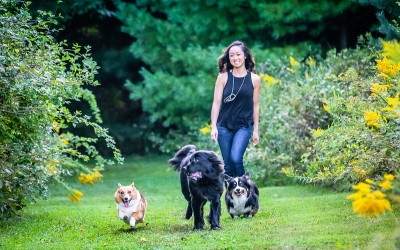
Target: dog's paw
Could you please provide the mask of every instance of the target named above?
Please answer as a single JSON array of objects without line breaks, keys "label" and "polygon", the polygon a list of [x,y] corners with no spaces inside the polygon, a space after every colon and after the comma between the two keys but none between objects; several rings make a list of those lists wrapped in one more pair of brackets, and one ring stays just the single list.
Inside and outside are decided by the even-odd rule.
[{"label": "dog's paw", "polygon": [[200,230],[204,230],[204,225],[196,225],[193,227],[193,231]]}]

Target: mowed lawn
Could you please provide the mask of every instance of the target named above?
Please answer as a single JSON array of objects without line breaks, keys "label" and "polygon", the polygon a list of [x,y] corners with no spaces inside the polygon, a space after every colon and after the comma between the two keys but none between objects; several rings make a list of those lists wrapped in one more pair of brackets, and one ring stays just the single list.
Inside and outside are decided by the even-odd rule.
[{"label": "mowed lawn", "polygon": [[[2,222],[0,229],[0,249],[395,249],[396,226],[399,227],[399,210],[377,218],[363,218],[353,214],[350,200],[345,199],[348,193],[338,193],[316,187],[304,186],[260,187],[260,210],[255,218],[232,220],[222,202],[221,230],[211,231],[208,223],[203,231],[192,231],[193,221],[183,219],[186,207],[186,202],[181,194],[178,173],[172,171],[167,162],[168,156],[127,157],[124,165],[109,166],[103,173],[103,180],[92,186],[81,186],[76,179],[71,179],[71,185],[85,193],[80,203],[72,203],[68,200],[65,190],[59,187],[52,187],[52,197],[48,200],[41,200],[26,207],[17,218]],[[145,223],[137,225],[136,229],[132,230],[117,217],[116,206],[113,196],[118,183],[126,185],[134,181],[137,188],[148,198],[148,209]],[[207,203],[205,214],[209,213]]]}]

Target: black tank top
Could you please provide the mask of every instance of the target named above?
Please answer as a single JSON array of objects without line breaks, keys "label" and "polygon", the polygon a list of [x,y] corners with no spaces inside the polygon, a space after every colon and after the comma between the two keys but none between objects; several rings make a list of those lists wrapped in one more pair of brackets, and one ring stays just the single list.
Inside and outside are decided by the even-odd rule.
[{"label": "black tank top", "polygon": [[[227,128],[231,130],[236,130],[241,127],[250,128],[253,124],[253,86],[251,76],[251,72],[247,72],[247,75],[244,77],[234,77],[232,72],[228,71],[228,78],[223,93],[220,110],[217,122],[217,124],[223,127]],[[228,99],[232,92],[233,82],[234,78],[234,85],[233,94],[236,96],[233,101],[227,102],[227,97]],[[243,85],[241,85],[243,81]]]}]

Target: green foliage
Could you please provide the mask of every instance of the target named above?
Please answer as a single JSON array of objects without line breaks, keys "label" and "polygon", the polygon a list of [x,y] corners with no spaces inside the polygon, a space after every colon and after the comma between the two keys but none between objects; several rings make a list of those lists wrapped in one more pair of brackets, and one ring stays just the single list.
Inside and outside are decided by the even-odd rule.
[{"label": "green foliage", "polygon": [[[46,12],[39,12],[40,16],[36,19],[32,19],[25,3],[15,0],[2,0],[0,10],[0,97],[0,218],[7,218],[23,207],[27,201],[32,202],[38,197],[46,198],[48,194],[47,186],[52,180],[64,184],[64,176],[82,172],[92,172],[91,168],[102,171],[104,164],[112,164],[112,160],[104,159],[96,149],[95,143],[104,143],[114,152],[114,157],[118,162],[122,162],[122,158],[112,138],[108,135],[107,130],[100,126],[101,120],[95,97],[90,91],[84,88],[85,85],[98,85],[94,78],[98,68],[95,62],[90,58],[90,47],[83,48],[76,44],[69,48],[65,42],[55,43],[51,35],[56,24],[53,14]],[[80,110],[71,111],[68,107],[71,101],[87,101],[93,114],[83,114]],[[81,137],[73,132],[73,128],[78,128],[83,126],[92,129],[94,138]],[[94,166],[89,168],[87,162],[91,159]]]},{"label": "green foliage", "polygon": [[[145,65],[140,72],[144,80],[138,79],[128,81],[125,86],[130,90],[132,99],[141,101],[145,115],[150,117],[149,122],[156,122],[163,126],[154,137],[166,144],[166,134],[173,134],[167,139],[179,138],[180,141],[183,135],[193,143],[197,138],[187,138],[209,121],[210,112],[215,80],[217,76],[217,59],[223,48],[235,40],[239,39],[244,41],[255,51],[267,46],[284,46],[290,41],[292,36],[305,33],[307,28],[307,36],[317,36],[328,25],[323,21],[338,15],[353,6],[347,1],[304,1],[300,4],[290,0],[267,3],[263,1],[236,1],[234,5],[229,0],[211,1],[136,1],[135,4],[121,1],[115,1],[117,8],[116,15],[124,25],[122,30],[135,38],[135,42],[131,45],[130,51],[137,58],[143,61]],[[182,142],[177,141],[172,143],[182,146]],[[258,62],[261,57],[254,53]],[[159,144],[153,140],[153,144]]]},{"label": "green foliage", "polygon": [[[281,168],[290,167],[300,172],[306,171],[306,165],[302,160],[302,155],[308,152],[308,148],[312,147],[314,143],[312,135],[317,128],[326,129],[332,122],[332,116],[323,109],[325,99],[340,94],[344,93],[348,90],[343,88],[332,78],[344,71],[349,67],[355,67],[366,74],[366,70],[371,65],[369,61],[362,59],[366,56],[367,50],[354,49],[356,50],[346,50],[338,53],[334,50],[330,51],[324,60],[316,51],[310,51],[307,55],[293,54],[292,59],[283,57],[281,61],[269,62],[265,63],[271,66],[265,70],[262,75],[264,82],[261,95],[260,110],[260,130],[261,140],[258,146],[249,149],[245,160],[257,177],[271,184],[279,184],[274,182],[279,180],[282,173]],[[273,77],[276,82],[272,84],[266,75]]]},{"label": "green foliage", "polygon": [[[259,147],[250,149],[246,159],[261,177],[269,181],[282,170],[287,175],[303,182],[331,186],[347,191],[354,184],[367,179],[380,179],[386,173],[397,173],[400,161],[398,108],[398,76],[394,71],[400,69],[386,61],[369,45],[338,53],[331,51],[325,59],[316,62],[310,58],[304,58],[304,64],[292,60],[288,65],[277,65],[280,70],[267,72],[275,77],[275,84],[267,85],[263,91],[265,98],[261,103],[261,116],[260,132],[263,136]],[[395,63],[399,58],[396,43],[391,47],[386,44],[385,55],[393,59]],[[374,62],[380,62],[380,71],[376,71]],[[364,39],[360,39],[360,43],[364,43]],[[379,89],[383,91],[376,94]]]}]

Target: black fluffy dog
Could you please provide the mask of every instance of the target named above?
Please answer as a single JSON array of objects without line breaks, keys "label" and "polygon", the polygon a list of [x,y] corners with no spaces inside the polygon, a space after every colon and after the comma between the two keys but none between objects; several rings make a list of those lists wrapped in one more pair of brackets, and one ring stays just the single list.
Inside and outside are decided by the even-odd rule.
[{"label": "black fluffy dog", "polygon": [[224,174],[224,166],[222,161],[214,152],[210,151],[199,150],[193,145],[186,145],[177,152],[173,158],[168,161],[174,168],[176,170],[180,171],[180,175],[181,189],[184,196],[188,203],[186,214],[186,219],[190,219],[193,211],[194,219],[194,230],[199,229],[204,229],[203,209],[206,202],[210,201],[210,213],[207,217],[212,229],[216,229],[220,228],[221,205],[220,199],[223,192]]},{"label": "black fluffy dog", "polygon": [[259,193],[258,189],[254,183],[250,179],[249,173],[245,173],[243,176],[234,178],[227,175],[225,175],[225,180],[227,184],[227,188],[225,196],[225,200],[228,212],[232,218],[236,219],[243,215],[244,216],[249,218],[254,216],[258,212],[259,206]]}]

